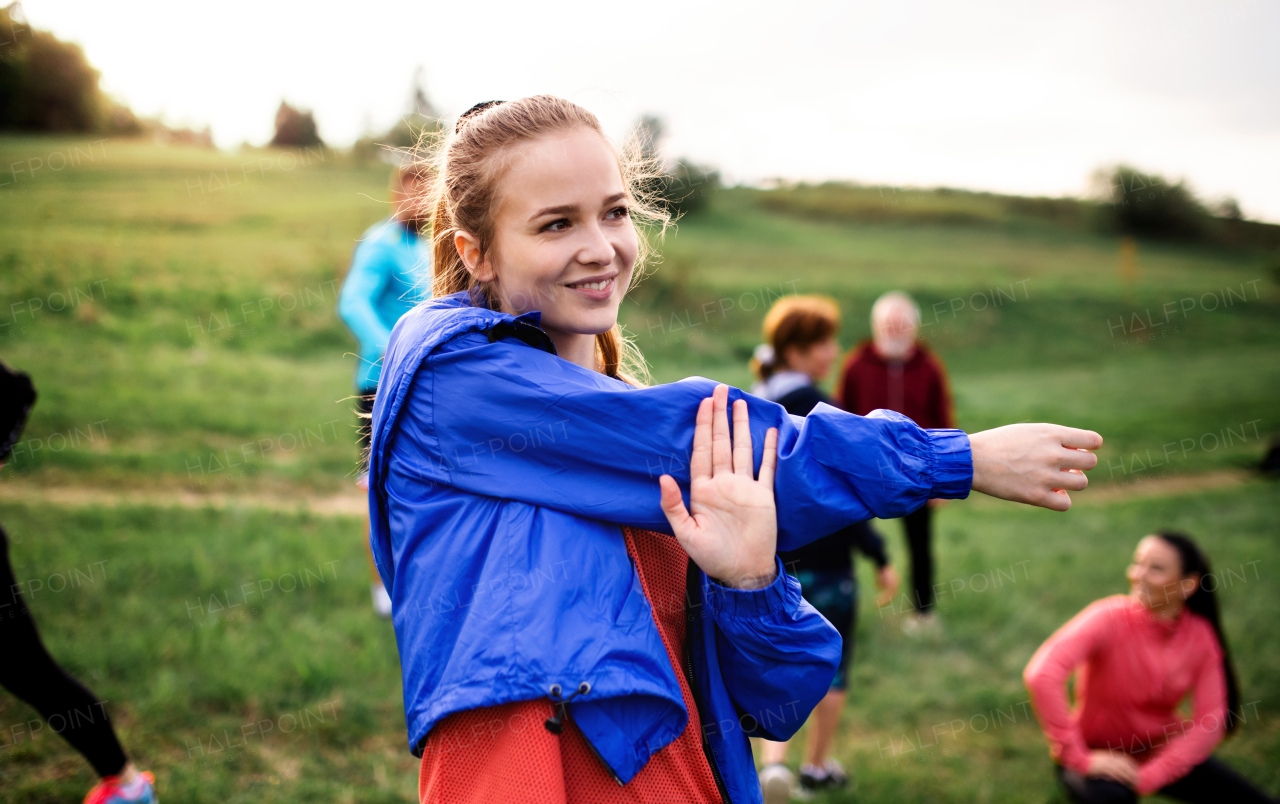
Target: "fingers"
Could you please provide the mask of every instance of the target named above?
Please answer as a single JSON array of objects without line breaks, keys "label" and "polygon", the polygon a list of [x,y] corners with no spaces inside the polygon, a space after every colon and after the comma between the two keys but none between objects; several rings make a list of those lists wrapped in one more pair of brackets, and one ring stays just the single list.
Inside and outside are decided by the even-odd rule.
[{"label": "fingers", "polygon": [[1088,485],[1088,477],[1078,470],[1066,470],[1059,473],[1060,477],[1055,479],[1054,483],[1059,483],[1061,489],[1072,491],[1083,491]]},{"label": "fingers", "polygon": [[701,401],[697,414],[690,466],[691,481],[696,478],[707,478],[711,477],[712,461],[712,411],[713,405],[712,398],[706,398]]},{"label": "fingers", "polygon": [[748,406],[745,400],[737,400],[733,406],[733,470],[735,474],[743,475],[749,478],[754,477],[754,458],[752,440],[749,422]]},{"label": "fingers", "polygon": [[727,413],[728,389],[727,385],[716,385],[713,394],[712,435],[712,475],[732,472],[732,459],[730,433]]},{"label": "fingers", "polygon": [[778,432],[777,428],[769,428],[766,433],[761,465],[758,477],[759,482],[767,488],[772,491],[774,484],[777,460],[777,450]]},{"label": "fingers", "polygon": [[1038,501],[1034,501],[1035,504],[1048,509],[1061,512],[1065,512],[1071,507],[1072,501],[1067,491],[1060,489],[1055,489],[1042,495]]},{"label": "fingers", "polygon": [[1103,439],[1101,435],[1093,431],[1061,426],[1059,426],[1061,445],[1071,449],[1098,450],[1103,444]]},{"label": "fingers", "polygon": [[677,536],[682,536],[691,522],[691,518],[686,507],[678,484],[674,478],[669,475],[662,475],[660,479],[661,497],[661,506],[663,511]]},{"label": "fingers", "polygon": [[1098,456],[1092,452],[1080,449],[1068,449],[1062,451],[1058,466],[1063,469],[1088,471],[1096,467],[1098,463]]}]

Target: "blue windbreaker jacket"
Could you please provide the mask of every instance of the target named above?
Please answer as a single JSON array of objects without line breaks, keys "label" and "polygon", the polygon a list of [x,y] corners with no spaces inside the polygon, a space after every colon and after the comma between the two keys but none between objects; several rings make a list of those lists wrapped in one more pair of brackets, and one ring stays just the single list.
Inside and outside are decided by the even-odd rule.
[{"label": "blue windbreaker jacket", "polygon": [[[688,493],[688,465],[697,406],[716,384],[701,378],[641,389],[557,358],[535,312],[515,317],[475,305],[462,293],[426,302],[402,318],[393,331],[374,408],[370,487],[371,541],[378,569],[393,600],[410,746],[416,756],[433,724],[454,711],[548,697],[590,686],[567,706],[572,719],[616,778],[625,783],[659,750],[682,732],[688,720],[675,672],[685,672],[699,706],[703,745],[727,802],[762,801],[748,738],[789,739],[827,690],[842,648],[838,633],[801,597],[799,584],[781,569],[773,585],[755,592],[730,589],[713,582],[690,561],[686,594],[679,601],[647,600],[625,548],[622,525],[671,532],[660,506],[659,475],[671,473]],[[903,516],[931,498],[966,497],[972,476],[968,438],[959,430],[923,430],[898,414],[879,411],[863,418],[821,404],[806,418],[792,417],[778,405],[732,390],[748,402],[758,467],[766,428],[779,427],[776,485],[780,551],[866,518]],[[652,616],[652,606],[681,605],[689,613],[684,668],[672,668]]]}]

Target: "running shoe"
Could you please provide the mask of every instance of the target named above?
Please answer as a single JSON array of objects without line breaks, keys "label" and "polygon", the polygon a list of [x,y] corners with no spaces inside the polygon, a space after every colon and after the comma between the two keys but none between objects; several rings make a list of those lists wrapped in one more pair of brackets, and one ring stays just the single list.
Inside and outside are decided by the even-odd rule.
[{"label": "running shoe", "polygon": [[936,614],[929,612],[909,614],[901,623],[902,630],[908,637],[935,637],[941,634],[942,628],[940,620]]},{"label": "running shoe", "polygon": [[760,772],[760,782],[763,793],[764,804],[786,804],[790,801],[794,777],[791,771],[784,764],[776,763],[765,766]]},{"label": "running shoe", "polygon": [[837,788],[843,788],[849,785],[850,779],[848,774],[839,762],[833,758],[828,758],[824,763],[824,767],[831,782],[831,786]]},{"label": "running shoe", "polygon": [[85,798],[83,804],[159,804],[154,788],[154,775],[150,772],[139,772],[134,782],[128,785],[121,784],[118,776],[107,776],[91,789]]},{"label": "running shoe", "polygon": [[378,616],[386,619],[392,617],[392,601],[383,584],[379,582],[376,582],[371,585],[371,592],[373,607]]},{"label": "running shoe", "polygon": [[807,764],[802,765],[799,775],[799,783],[802,788],[808,791],[813,791],[845,788],[849,783],[849,778],[840,763],[832,758],[828,758],[822,767]]}]

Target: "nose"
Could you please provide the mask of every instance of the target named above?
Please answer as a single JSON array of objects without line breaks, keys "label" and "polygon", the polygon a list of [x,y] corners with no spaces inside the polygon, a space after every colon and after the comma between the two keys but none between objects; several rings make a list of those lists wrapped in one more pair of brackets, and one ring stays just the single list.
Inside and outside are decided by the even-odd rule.
[{"label": "nose", "polygon": [[597,222],[590,226],[582,227],[583,239],[575,256],[580,263],[606,266],[612,263],[618,251],[603,228]]}]

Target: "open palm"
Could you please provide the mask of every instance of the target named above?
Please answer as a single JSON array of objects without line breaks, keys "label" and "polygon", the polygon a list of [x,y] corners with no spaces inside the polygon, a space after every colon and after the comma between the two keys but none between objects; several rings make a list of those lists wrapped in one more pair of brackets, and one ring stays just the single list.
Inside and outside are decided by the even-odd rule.
[{"label": "open palm", "polygon": [[698,409],[690,467],[690,507],[686,509],[677,481],[669,475],[661,476],[662,506],[675,535],[686,552],[707,575],[729,586],[748,589],[766,586],[774,580],[777,531],[776,510],[773,487],[776,464],[777,429],[767,431],[758,480],[753,473],[753,449],[746,401],[735,402],[733,436],[731,440],[727,413],[728,387],[720,384],[709,398],[703,400]]}]

